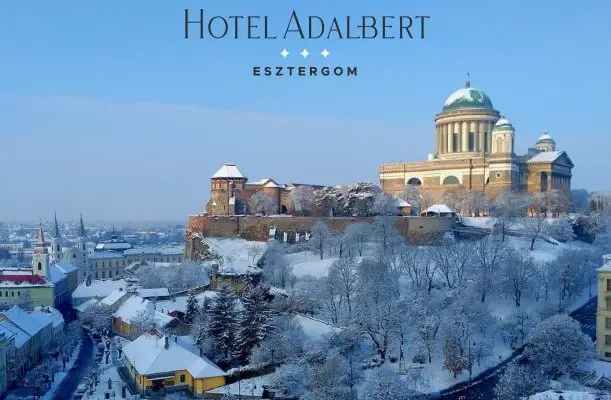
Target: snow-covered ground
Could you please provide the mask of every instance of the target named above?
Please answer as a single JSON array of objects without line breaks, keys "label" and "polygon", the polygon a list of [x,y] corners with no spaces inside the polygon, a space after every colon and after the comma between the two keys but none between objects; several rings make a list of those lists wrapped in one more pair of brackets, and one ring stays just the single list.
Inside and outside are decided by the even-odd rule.
[{"label": "snow-covered ground", "polygon": [[529,397],[528,400],[557,400],[561,399],[566,400],[584,400],[607,399],[611,397],[601,397],[601,395],[586,392],[576,391],[559,391],[549,390],[551,391],[541,392]]},{"label": "snow-covered ground", "polygon": [[258,261],[264,253],[267,247],[267,243],[263,242],[248,241],[240,238],[221,238],[205,237],[204,242],[209,246],[209,250],[222,259],[219,262],[219,271],[229,273],[243,273],[247,272],[248,268],[256,265]]},{"label": "snow-covered ground", "polygon": [[337,257],[329,258],[326,257],[321,260],[319,255],[317,255],[310,251],[305,251],[303,252],[289,254],[285,256],[292,268],[294,275],[298,278],[306,276],[319,277],[326,276],[329,268],[333,262],[337,260]]},{"label": "snow-covered ground", "polygon": [[263,391],[263,385],[268,385],[273,374],[268,374],[257,377],[242,380],[238,382],[208,391],[207,393],[224,394],[230,394],[248,396],[261,396]]}]

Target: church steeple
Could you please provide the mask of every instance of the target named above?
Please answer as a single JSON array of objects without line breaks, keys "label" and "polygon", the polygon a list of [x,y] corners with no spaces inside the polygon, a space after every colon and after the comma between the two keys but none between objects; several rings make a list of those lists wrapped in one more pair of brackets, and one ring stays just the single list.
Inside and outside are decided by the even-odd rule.
[{"label": "church steeple", "polygon": [[62,251],[61,240],[61,236],[58,224],[57,217],[56,213],[54,213],[54,227],[51,239],[51,251],[50,253],[52,262],[58,262],[61,258]]},{"label": "church steeple", "polygon": [[41,222],[39,220],[39,226],[37,234],[37,239],[35,247],[33,253],[33,259],[32,261],[34,274],[41,276],[46,277],[48,269],[49,261],[49,253],[47,247],[47,243],[45,242],[43,230]]},{"label": "church steeple", "polygon": [[83,221],[82,213],[80,213],[80,217],[79,232],[79,237],[81,238],[85,238],[86,236],[86,234]]}]

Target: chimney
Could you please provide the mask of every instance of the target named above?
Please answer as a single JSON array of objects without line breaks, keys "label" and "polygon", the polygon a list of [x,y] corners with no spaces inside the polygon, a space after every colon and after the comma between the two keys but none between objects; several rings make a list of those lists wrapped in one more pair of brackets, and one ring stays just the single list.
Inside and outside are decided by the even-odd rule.
[{"label": "chimney", "polygon": [[169,340],[167,336],[165,336],[164,339],[165,339],[165,343],[164,347],[166,350],[169,349]]}]

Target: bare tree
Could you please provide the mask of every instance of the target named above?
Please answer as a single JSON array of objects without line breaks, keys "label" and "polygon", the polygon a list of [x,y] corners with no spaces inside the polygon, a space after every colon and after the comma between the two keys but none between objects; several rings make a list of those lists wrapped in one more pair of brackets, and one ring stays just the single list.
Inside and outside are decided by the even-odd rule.
[{"label": "bare tree", "polygon": [[522,216],[526,213],[526,209],[528,208],[523,196],[517,193],[510,191],[505,191],[498,196],[493,203],[491,214],[497,219],[497,225],[501,232],[501,240],[504,241],[507,230],[511,228],[516,218]]},{"label": "bare tree", "polygon": [[329,269],[329,280],[330,284],[338,286],[342,292],[342,296],[346,301],[348,309],[348,321],[352,320],[352,301],[355,295],[358,279],[358,271],[356,259],[352,257],[343,257],[334,262]]},{"label": "bare tree", "polygon": [[548,231],[549,225],[547,222],[545,217],[540,215],[539,215],[528,218],[522,218],[524,231],[530,241],[530,250],[533,252],[535,241]]},{"label": "bare tree", "polygon": [[352,253],[353,248],[357,253],[358,251],[358,256],[362,256],[363,250],[366,243],[370,240],[372,233],[372,228],[370,224],[366,223],[353,223],[348,226],[345,233],[345,238],[349,253]]},{"label": "bare tree", "polygon": [[469,242],[452,242],[446,243],[442,246],[433,247],[429,254],[436,265],[438,270],[444,277],[449,289],[463,285],[467,269],[473,260],[473,245]]},{"label": "bare tree", "polygon": [[411,205],[413,212],[420,213],[421,208],[421,204],[420,187],[416,185],[407,184],[404,189],[402,194],[402,198]]},{"label": "bare tree", "polygon": [[154,328],[158,327],[159,321],[156,316],[154,311],[150,310],[140,310],[135,317],[130,320],[130,324],[136,332],[141,333],[148,332]]},{"label": "bare tree", "polygon": [[297,213],[301,215],[310,215],[314,210],[316,204],[314,194],[315,189],[313,187],[305,185],[294,187],[289,196],[291,202],[293,206],[293,210]]},{"label": "bare tree", "polygon": [[278,204],[276,200],[269,194],[263,191],[258,191],[249,198],[248,202],[251,213],[257,214],[268,215],[274,214],[278,212]]},{"label": "bare tree", "polygon": [[507,250],[505,259],[503,261],[503,275],[504,285],[510,292],[513,297],[516,307],[520,307],[523,292],[529,287],[536,274],[536,268],[533,259],[529,256],[514,250]]},{"label": "bare tree", "polygon": [[474,258],[474,265],[476,270],[474,276],[477,288],[480,293],[480,299],[482,303],[485,302],[487,294],[491,291],[497,279],[506,251],[505,243],[496,235],[490,235],[478,241],[475,246]]},{"label": "bare tree", "polygon": [[328,227],[325,223],[321,221],[317,221],[313,227],[311,236],[309,242],[314,252],[320,255],[321,261],[324,257],[324,251],[328,249],[329,243],[331,239],[331,233]]}]

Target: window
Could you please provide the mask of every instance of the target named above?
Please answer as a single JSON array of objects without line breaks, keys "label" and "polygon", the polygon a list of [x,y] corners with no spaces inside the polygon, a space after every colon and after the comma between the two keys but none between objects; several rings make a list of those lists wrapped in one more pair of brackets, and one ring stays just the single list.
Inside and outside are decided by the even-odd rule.
[{"label": "window", "polygon": [[454,152],[458,152],[459,150],[459,137],[458,133],[454,133],[452,137],[452,151]]},{"label": "window", "polygon": [[605,346],[610,346],[611,344],[611,335],[605,335]]},{"label": "window", "polygon": [[11,291],[11,297],[14,297],[14,291]]},{"label": "window", "polygon": [[2,297],[2,292],[0,290],[0,297]]},{"label": "window", "polygon": [[488,137],[487,132],[484,132],[484,151],[487,152],[488,152]]},{"label": "window", "polygon": [[42,269],[42,263],[40,262],[38,262],[37,267],[39,271]]},{"label": "window", "polygon": [[102,260],[102,268],[103,266],[104,268],[105,264]]},{"label": "window", "polygon": [[180,376],[180,382],[183,383],[185,382],[185,376],[186,375],[182,374]]},{"label": "window", "polygon": [[95,278],[98,279],[98,272],[95,273]]},{"label": "window", "polygon": [[17,296],[20,297],[20,291],[17,291]]},{"label": "window", "polygon": [[106,275],[105,271],[102,271],[102,278],[105,278],[106,276]]},{"label": "window", "polygon": [[605,318],[605,329],[611,329],[611,318]]},{"label": "window", "polygon": [[606,282],[606,289],[607,291],[611,291],[611,279],[607,279]]},{"label": "window", "polygon": [[468,150],[471,151],[475,151],[475,133],[473,132],[469,132],[468,139]]},{"label": "window", "polygon": [[605,298],[606,311],[611,311],[611,298],[607,298],[606,300]]},{"label": "window", "polygon": [[73,254],[73,258],[76,258],[76,254],[74,252]]}]

